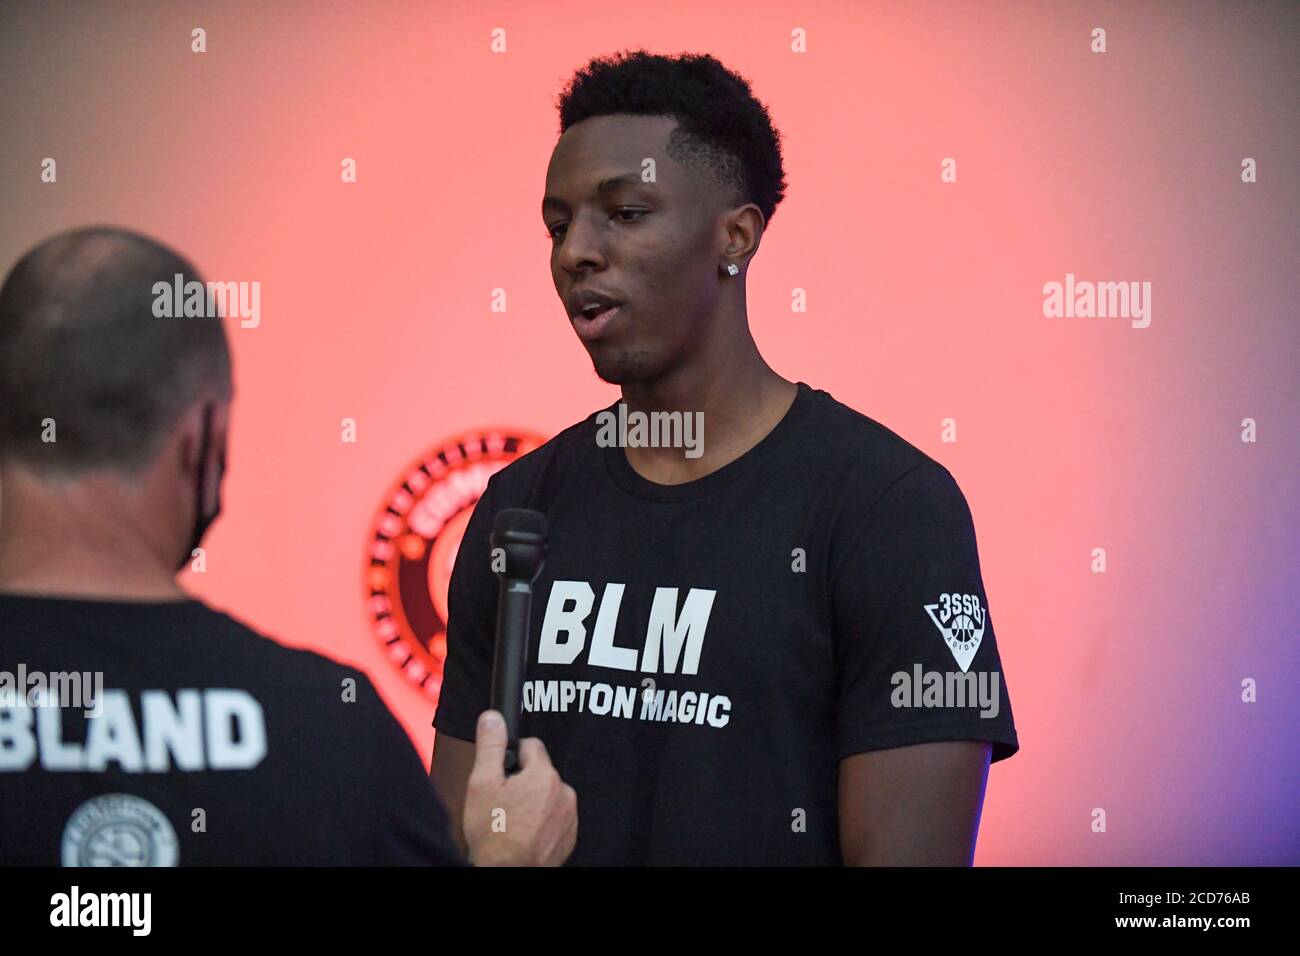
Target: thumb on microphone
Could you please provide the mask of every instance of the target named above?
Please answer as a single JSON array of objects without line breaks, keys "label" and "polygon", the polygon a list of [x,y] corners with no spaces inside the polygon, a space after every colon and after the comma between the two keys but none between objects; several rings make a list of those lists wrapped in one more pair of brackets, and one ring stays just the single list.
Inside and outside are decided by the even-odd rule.
[{"label": "thumb on microphone", "polygon": [[505,754],[508,742],[506,725],[503,716],[497,710],[486,710],[480,714],[477,725],[475,763],[470,777],[481,783],[490,781],[505,782],[504,764]]}]

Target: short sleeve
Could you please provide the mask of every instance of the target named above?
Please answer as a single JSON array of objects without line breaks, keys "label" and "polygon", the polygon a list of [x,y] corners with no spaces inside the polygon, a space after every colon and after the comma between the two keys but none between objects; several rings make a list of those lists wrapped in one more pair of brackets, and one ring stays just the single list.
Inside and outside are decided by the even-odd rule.
[{"label": "short sleeve", "polygon": [[469,864],[454,841],[447,811],[438,797],[428,773],[405,731],[384,704],[368,680],[363,677],[358,684],[358,696],[373,700],[373,728],[370,744],[374,762],[369,788],[375,802],[373,812],[374,828],[368,845],[363,849],[362,858],[367,865],[402,866],[464,866]]},{"label": "short sleeve", "polygon": [[491,681],[495,643],[495,627],[498,580],[491,568],[490,535],[495,513],[492,477],[476,505],[464,532],[453,567],[448,593],[447,654],[434,724],[436,731],[467,741],[475,740],[478,715],[490,707]]},{"label": "short sleeve", "polygon": [[905,472],[873,498],[846,493],[831,549],[830,586],[837,671],[838,752],[841,759],[853,754],[919,743],[949,740],[991,740],[993,762],[1013,755],[1019,746],[979,561],[972,517],[965,497],[947,469],[930,459]]}]

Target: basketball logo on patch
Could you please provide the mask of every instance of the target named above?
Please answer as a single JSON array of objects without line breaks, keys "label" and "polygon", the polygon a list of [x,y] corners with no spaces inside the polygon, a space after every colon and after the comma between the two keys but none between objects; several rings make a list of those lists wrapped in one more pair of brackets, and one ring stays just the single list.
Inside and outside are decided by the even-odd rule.
[{"label": "basketball logo on patch", "polygon": [[177,865],[179,854],[177,835],[166,815],[149,801],[129,794],[105,794],[91,799],[80,805],[69,818],[62,835],[61,864],[65,867],[101,867],[126,866],[172,867]]},{"label": "basketball logo on patch", "polygon": [[937,603],[924,605],[925,610],[940,632],[962,671],[967,671],[981,643],[986,623],[986,609],[982,607],[978,595],[953,593],[943,593]]}]

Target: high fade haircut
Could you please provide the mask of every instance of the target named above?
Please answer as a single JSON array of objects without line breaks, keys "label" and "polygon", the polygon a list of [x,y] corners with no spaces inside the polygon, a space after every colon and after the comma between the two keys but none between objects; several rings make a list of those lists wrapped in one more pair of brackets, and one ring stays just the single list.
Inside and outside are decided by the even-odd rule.
[{"label": "high fade haircut", "polygon": [[[186,281],[201,279],[191,263],[151,238],[119,228],[97,226],[60,232],[31,249],[13,266],[0,289],[0,460],[14,460],[51,474],[69,475],[100,466],[134,474],[155,458],[185,409],[207,392],[227,401],[232,393],[230,355],[220,317],[154,317],[155,282],[172,286],[176,273]],[[43,441],[46,419],[54,421],[55,441]]]},{"label": "high fade haircut", "polygon": [[559,97],[560,135],[577,122],[593,117],[617,114],[672,116],[679,123],[668,138],[668,156],[711,177],[721,186],[733,206],[753,202],[769,224],[786,191],[780,133],[774,127],[766,107],[753,96],[748,82],[708,54],[684,54],[674,57],[651,54],[642,49],[591,59],[585,67],[576,72]]}]

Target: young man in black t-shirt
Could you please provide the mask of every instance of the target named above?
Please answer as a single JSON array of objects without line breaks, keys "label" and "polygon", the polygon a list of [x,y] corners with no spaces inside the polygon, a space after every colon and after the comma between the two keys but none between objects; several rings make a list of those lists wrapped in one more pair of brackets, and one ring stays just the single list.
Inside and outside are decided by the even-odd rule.
[{"label": "young man in black t-shirt", "polygon": [[199,281],[191,265],[142,235],[96,227],[59,234],[36,247],[17,263],[0,289],[0,803],[0,865],[381,864],[464,865],[459,841],[475,864],[559,864],[574,846],[577,802],[536,739],[521,740],[521,772],[507,779],[502,771],[507,736],[499,714],[475,714],[468,725],[480,755],[464,790],[470,826],[456,837],[410,740],[363,675],[318,655],[281,646],[185,594],[173,579],[179,567],[206,559],[198,545],[217,512],[232,388],[227,343],[219,317],[159,317],[152,299],[177,276]]},{"label": "young man in black t-shirt", "polygon": [[1018,743],[980,570],[971,512],[951,473],[902,438],[819,389],[778,376],[761,357],[748,330],[743,276],[783,191],[778,135],[745,83],[709,57],[669,59],[639,54],[591,64],[561,97],[561,136],[548,167],[543,207],[555,286],[600,378],[621,386],[622,398],[494,474],[467,527],[450,584],[448,655],[438,714],[433,773],[454,816],[476,813],[456,802],[473,761],[473,716],[489,699],[496,586],[488,537],[496,510],[523,506],[547,513],[550,547],[535,592],[521,730],[540,737],[579,796],[584,825],[571,864],[970,864],[989,762],[1013,755]]}]

